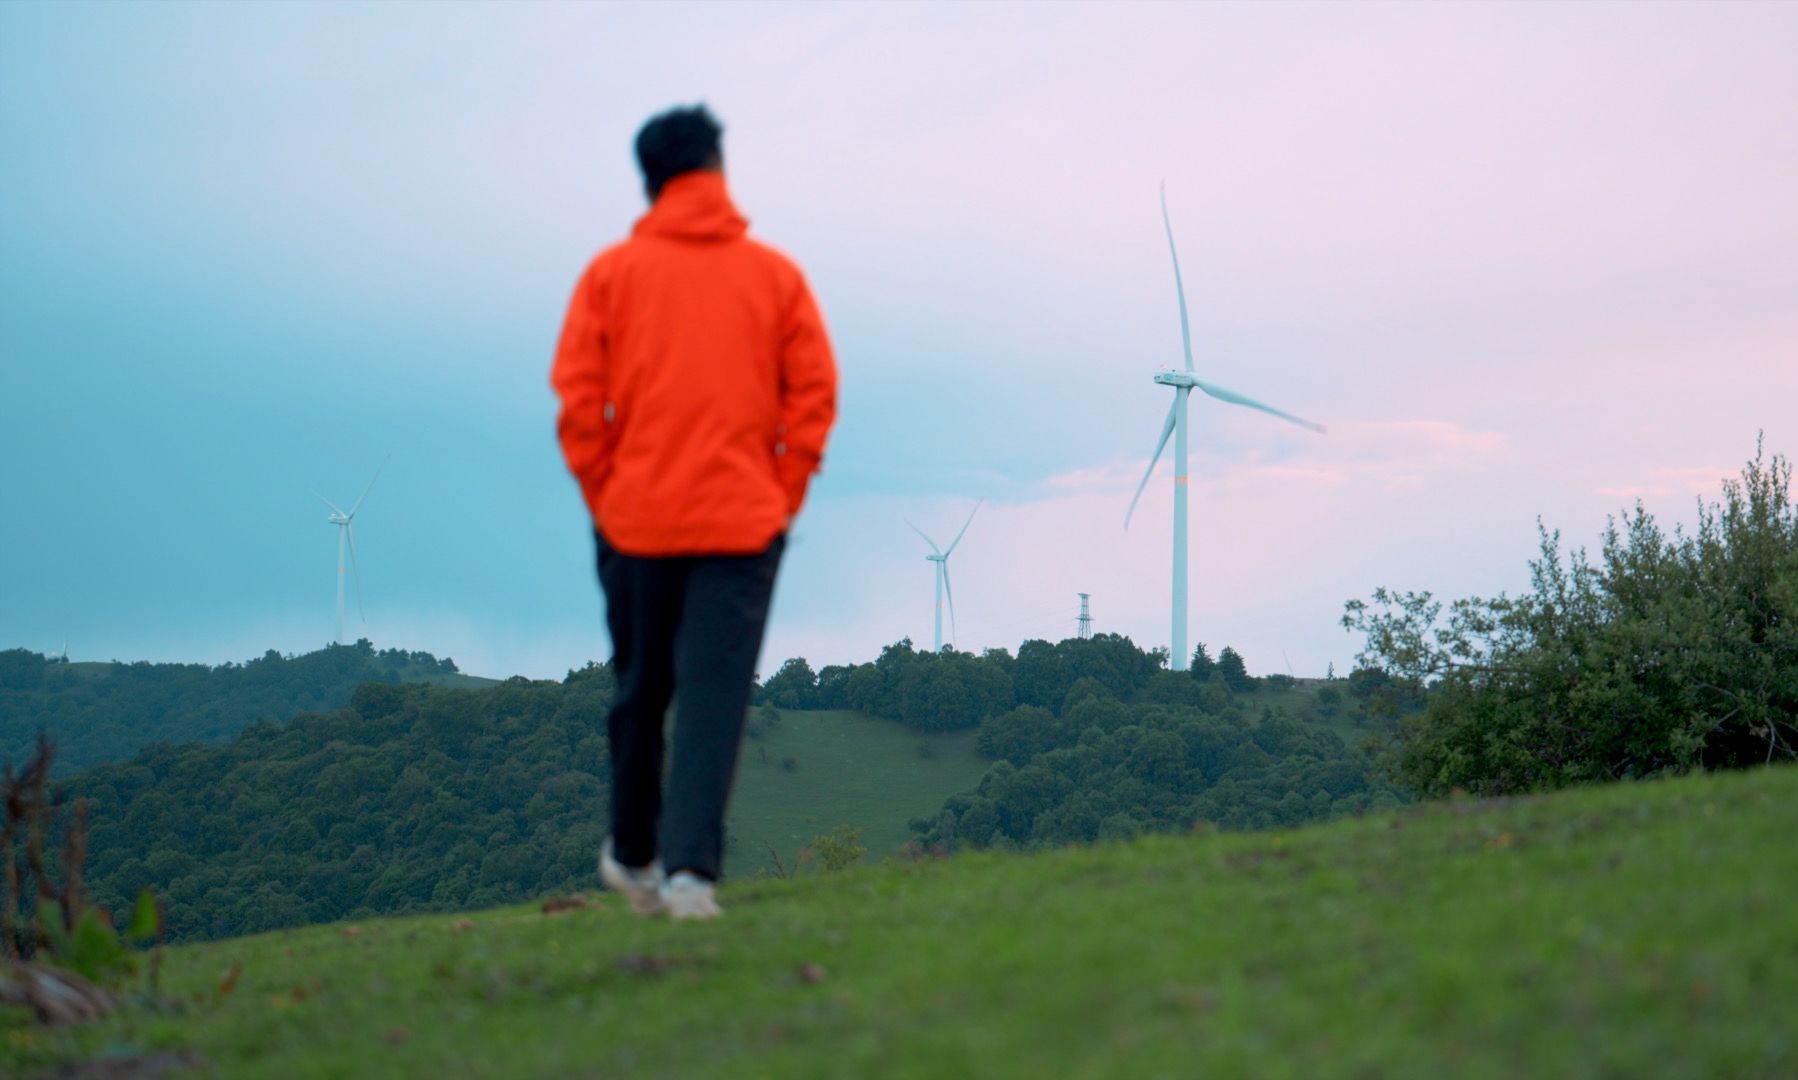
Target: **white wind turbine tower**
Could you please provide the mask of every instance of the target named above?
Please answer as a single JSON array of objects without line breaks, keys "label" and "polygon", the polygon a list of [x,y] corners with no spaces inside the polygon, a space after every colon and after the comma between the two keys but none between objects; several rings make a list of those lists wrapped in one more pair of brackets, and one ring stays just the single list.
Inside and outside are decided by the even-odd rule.
[{"label": "white wind turbine tower", "polygon": [[1173,387],[1176,392],[1152,459],[1126,514],[1126,529],[1170,435],[1175,435],[1175,450],[1171,662],[1173,670],[1185,670],[1187,663],[1186,645],[1188,584],[1187,561],[1188,473],[1188,433],[1187,408],[1190,391],[1195,388],[1210,396],[1232,404],[1256,409],[1322,434],[1325,427],[1195,377],[1189,323],[1179,264],[1162,184],[1161,207],[1172,260],[1178,298],[1185,366],[1183,371],[1161,370],[1152,377],[1157,384]]},{"label": "white wind turbine tower", "polygon": [[943,647],[943,606],[946,593],[948,598],[952,637],[954,636],[954,616],[953,599],[947,567],[947,560],[961,540],[983,500],[978,503],[946,551],[939,549],[935,542],[913,523],[906,523],[932,547],[933,554],[925,556],[926,560],[936,564],[935,649],[939,654]]},{"label": "white wind turbine tower", "polygon": [[385,459],[357,501],[347,513],[322,495],[314,493],[332,509],[327,521],[339,528],[337,560],[337,584],[336,588],[337,624],[336,644],[343,645],[345,617],[345,553],[347,548],[351,567],[356,569],[359,614],[362,610],[362,600],[353,534],[353,520],[363,504],[385,465]]}]

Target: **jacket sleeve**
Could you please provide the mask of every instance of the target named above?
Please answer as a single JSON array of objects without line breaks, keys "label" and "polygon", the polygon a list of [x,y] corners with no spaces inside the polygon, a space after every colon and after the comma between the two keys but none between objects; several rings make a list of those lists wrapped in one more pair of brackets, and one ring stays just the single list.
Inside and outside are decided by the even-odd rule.
[{"label": "jacket sleeve", "polygon": [[582,277],[574,290],[559,341],[551,372],[551,384],[561,403],[556,427],[564,459],[590,505],[609,474],[611,466],[607,409],[609,364],[607,334],[603,318],[603,293],[600,263],[594,263]]},{"label": "jacket sleeve", "polygon": [[795,290],[788,304],[782,333],[780,411],[782,438],[777,465],[787,499],[789,515],[797,514],[803,504],[811,476],[819,470],[827,438],[836,415],[837,369],[821,315],[804,277],[796,274]]}]

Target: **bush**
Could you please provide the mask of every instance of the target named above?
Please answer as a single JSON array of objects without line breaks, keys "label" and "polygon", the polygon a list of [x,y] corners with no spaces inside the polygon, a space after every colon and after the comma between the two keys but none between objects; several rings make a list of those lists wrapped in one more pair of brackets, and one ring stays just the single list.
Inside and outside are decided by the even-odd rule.
[{"label": "bush", "polygon": [[842,825],[830,834],[819,836],[812,841],[810,848],[820,867],[826,872],[836,872],[847,868],[862,859],[867,849],[858,842],[862,829]]},{"label": "bush", "polygon": [[1581,549],[1563,558],[1559,535],[1541,528],[1540,556],[1530,564],[1531,587],[1522,596],[1458,600],[1445,607],[1430,594],[1376,590],[1370,603],[1350,601],[1343,624],[1368,636],[1361,670],[1350,677],[1351,693],[1393,682],[1431,688],[1427,708],[1399,724],[1390,768],[1402,781],[1424,794],[1439,795],[1458,788],[1481,794],[1501,794],[1699,769],[1740,767],[1794,758],[1798,740],[1798,512],[1790,498],[1790,462],[1758,451],[1737,479],[1725,482],[1721,503],[1701,503],[1696,531],[1666,536],[1642,506],[1607,527],[1596,564]]},{"label": "bush", "polygon": [[781,723],[781,713],[772,703],[766,703],[755,709],[748,719],[745,728],[745,734],[752,739],[761,739]]}]

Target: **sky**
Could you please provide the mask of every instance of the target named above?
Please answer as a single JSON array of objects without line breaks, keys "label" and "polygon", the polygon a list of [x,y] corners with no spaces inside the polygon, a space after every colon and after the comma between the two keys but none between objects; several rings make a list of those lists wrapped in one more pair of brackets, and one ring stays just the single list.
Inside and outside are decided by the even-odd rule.
[{"label": "sky", "polygon": [[942,542],[985,499],[951,565],[958,646],[976,650],[1074,634],[1079,592],[1091,593],[1095,629],[1168,644],[1173,474],[1165,456],[1128,531],[1123,519],[1170,402],[1152,374],[1181,364],[1178,311],[1156,192],[1165,181],[1202,376],[1330,426],[1322,436],[1199,396],[1192,401],[1191,641],[1238,648],[1254,672],[1345,673],[1361,644],[1338,625],[1344,602],[1381,586],[1480,596],[1525,586],[1539,519],[1582,545],[1637,499],[1669,524],[1687,520],[1754,451],[1798,452],[1798,4],[422,4],[13,4],[0,8],[0,645],[97,659],[222,661],[319,648],[335,636],[336,537],[319,494],[342,505],[382,472],[356,523],[361,604],[351,589],[349,636],[452,656],[465,671],[550,677],[609,654],[585,511],[555,447],[547,366],[575,277],[644,210],[629,143],[645,117],[701,99],[723,119],[730,188],[758,235],[803,265],[830,325],[841,372],[840,420],[783,569],[762,664],[866,662],[899,637],[931,643],[934,573],[908,520]]}]

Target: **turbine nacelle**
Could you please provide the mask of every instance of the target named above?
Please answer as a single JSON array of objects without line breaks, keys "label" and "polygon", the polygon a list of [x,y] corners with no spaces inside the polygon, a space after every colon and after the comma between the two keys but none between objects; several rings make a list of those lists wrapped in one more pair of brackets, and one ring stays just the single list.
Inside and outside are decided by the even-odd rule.
[{"label": "turbine nacelle", "polygon": [[1198,386],[1198,380],[1192,372],[1186,371],[1162,370],[1154,373],[1153,380],[1157,384],[1191,389]]}]

